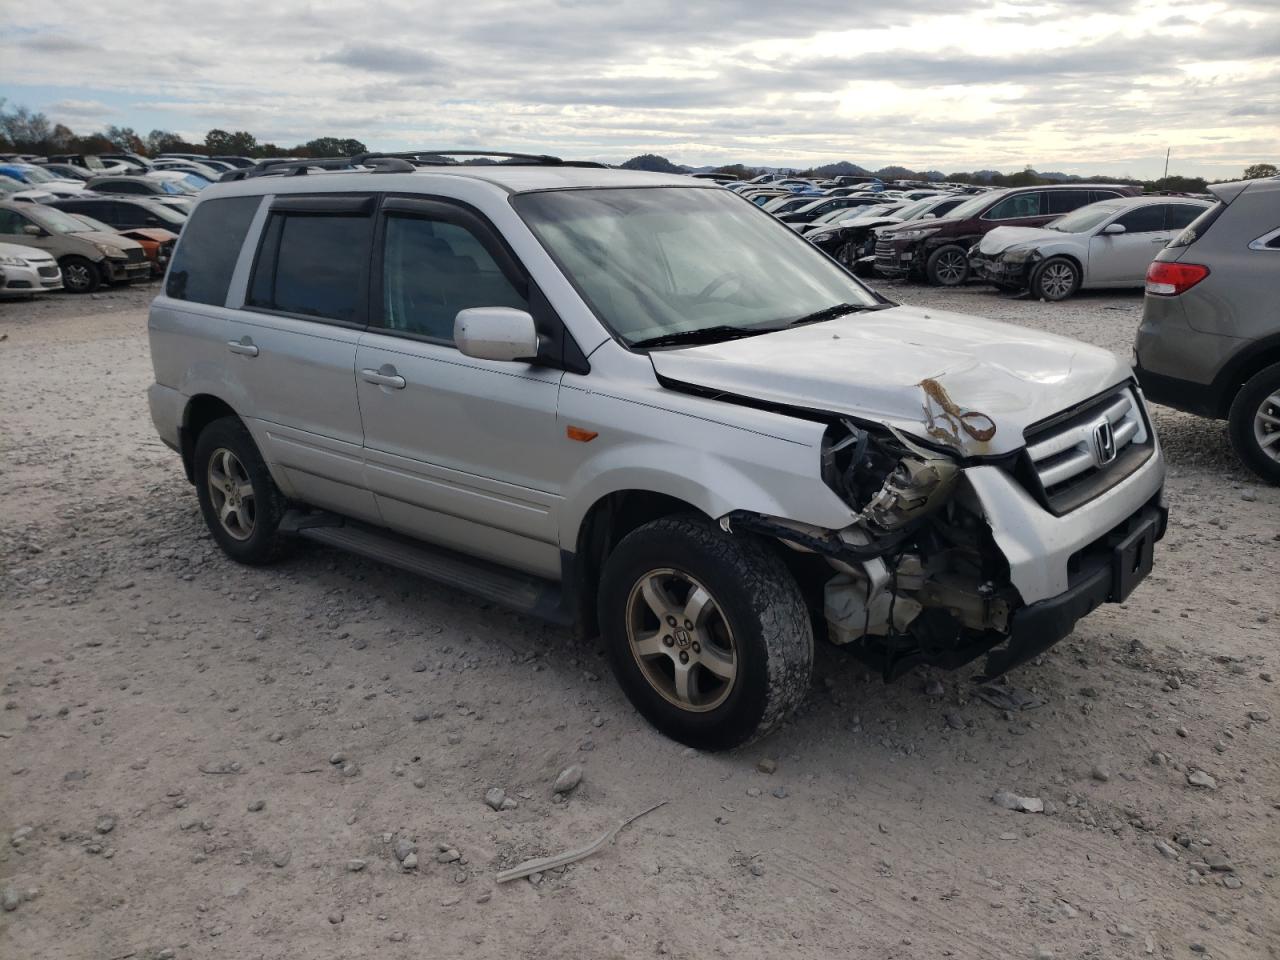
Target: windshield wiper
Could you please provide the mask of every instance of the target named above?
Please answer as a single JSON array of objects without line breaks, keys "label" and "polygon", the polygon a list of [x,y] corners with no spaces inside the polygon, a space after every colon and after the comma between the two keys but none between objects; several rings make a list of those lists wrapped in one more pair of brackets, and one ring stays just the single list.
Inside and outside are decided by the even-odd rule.
[{"label": "windshield wiper", "polygon": [[706,344],[747,337],[763,333],[772,332],[772,328],[762,329],[750,329],[726,325],[716,325],[704,328],[669,333],[633,342],[629,345],[634,348],[644,348],[683,345]]},{"label": "windshield wiper", "polygon": [[829,320],[849,313],[860,312],[885,308],[890,304],[873,304],[869,305],[846,303],[840,303],[802,316],[789,322],[790,326],[801,325]]}]

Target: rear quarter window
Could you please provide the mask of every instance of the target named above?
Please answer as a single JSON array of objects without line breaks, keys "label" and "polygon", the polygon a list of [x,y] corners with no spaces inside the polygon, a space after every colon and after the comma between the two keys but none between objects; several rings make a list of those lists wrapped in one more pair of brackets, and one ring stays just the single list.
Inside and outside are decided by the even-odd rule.
[{"label": "rear quarter window", "polygon": [[262,198],[250,196],[206,200],[199,205],[189,219],[176,250],[166,279],[165,294],[171,298],[204,304],[221,305],[225,303],[230,281],[248,230]]},{"label": "rear quarter window", "polygon": [[1227,205],[1219,201],[1212,207],[1206,210],[1167,245],[1173,248],[1190,246],[1205,235],[1225,210]]}]

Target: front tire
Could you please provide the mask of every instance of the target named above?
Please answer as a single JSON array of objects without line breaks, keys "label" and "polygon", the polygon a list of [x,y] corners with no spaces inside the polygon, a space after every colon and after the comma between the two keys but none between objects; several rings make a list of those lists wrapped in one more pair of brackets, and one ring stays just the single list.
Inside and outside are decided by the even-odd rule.
[{"label": "front tire", "polygon": [[1232,404],[1229,414],[1229,433],[1233,448],[1250,469],[1270,482],[1280,484],[1280,364],[1274,364],[1253,376],[1240,390]]},{"label": "front tire", "polygon": [[1081,275],[1079,267],[1071,260],[1065,257],[1051,257],[1035,267],[1030,279],[1029,288],[1032,295],[1037,299],[1052,302],[1064,300],[1075,294],[1080,287]]},{"label": "front tire", "polygon": [[598,612],[607,655],[617,680],[637,710],[668,737],[700,749],[725,750],[761,737],[787,718],[805,698],[812,674],[813,635],[808,612],[796,582],[784,563],[755,538],[726,534],[705,518],[689,515],[661,519],[642,526],[625,537],[607,558],[601,577]]},{"label": "front tire", "polygon": [[941,247],[929,255],[926,265],[926,276],[930,284],[938,286],[952,287],[961,285],[968,280],[970,272],[967,253],[963,247],[954,244]]},{"label": "front tire", "polygon": [[240,563],[255,565],[269,563],[279,555],[283,543],[278,527],[285,508],[285,499],[276,486],[247,428],[236,417],[225,417],[208,424],[199,434],[195,443],[193,469],[201,512],[214,539],[228,556]]},{"label": "front tire", "polygon": [[86,258],[78,256],[68,256],[59,261],[59,265],[62,271],[64,288],[71,293],[86,294],[95,292],[101,284],[101,276],[97,265]]}]

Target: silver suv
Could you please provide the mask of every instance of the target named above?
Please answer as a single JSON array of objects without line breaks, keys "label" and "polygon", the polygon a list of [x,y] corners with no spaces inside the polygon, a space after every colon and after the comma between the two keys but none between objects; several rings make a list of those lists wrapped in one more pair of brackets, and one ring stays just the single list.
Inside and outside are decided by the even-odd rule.
[{"label": "silver suv", "polygon": [[1258,474],[1276,484],[1280,481],[1280,177],[1210,185],[1218,201],[1161,250],[1148,270],[1143,320],[1136,339],[1135,356],[1140,382],[1155,401],[1204,416],[1228,420],[1231,443],[1242,459]]},{"label": "silver suv", "polygon": [[269,561],[287,535],[344,548],[601,637],[615,675],[637,708],[666,734],[700,748],[731,748],[779,724],[802,700],[810,683],[815,627],[892,678],[922,663],[954,668],[987,654],[983,675],[994,677],[1054,644],[1101,603],[1122,601],[1147,573],[1166,522],[1163,459],[1130,367],[1106,350],[989,321],[897,305],[876,294],[778,220],[715,183],[516,155],[499,164],[462,165],[434,153],[271,164],[229,175],[201,195],[150,315],[152,414],[161,438],[180,454],[213,537],[238,562]]}]

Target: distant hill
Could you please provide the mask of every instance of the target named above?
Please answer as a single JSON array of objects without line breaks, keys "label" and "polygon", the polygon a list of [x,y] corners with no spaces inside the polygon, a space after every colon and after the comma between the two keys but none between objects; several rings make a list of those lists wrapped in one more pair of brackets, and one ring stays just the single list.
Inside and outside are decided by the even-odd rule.
[{"label": "distant hill", "polygon": [[656,154],[645,154],[629,159],[620,165],[623,169],[663,173],[687,173],[690,168],[675,164],[666,158]]}]

